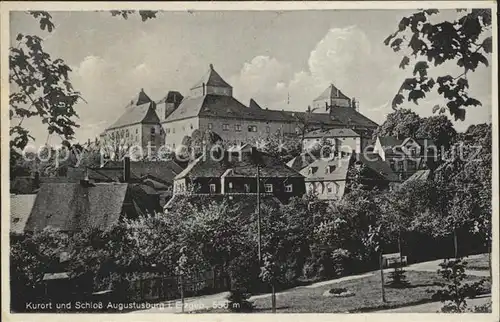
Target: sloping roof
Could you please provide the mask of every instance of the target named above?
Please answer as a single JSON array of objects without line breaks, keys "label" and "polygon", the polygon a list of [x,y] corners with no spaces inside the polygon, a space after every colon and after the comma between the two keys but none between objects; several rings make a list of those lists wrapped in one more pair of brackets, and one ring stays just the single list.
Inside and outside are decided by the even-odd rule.
[{"label": "sloping roof", "polygon": [[36,198],[36,194],[24,194],[20,195],[10,195],[10,216],[11,220],[10,225],[10,233],[20,234],[24,233],[25,227],[31,212]]},{"label": "sloping roof", "polygon": [[184,98],[182,94],[180,92],[176,91],[169,91],[165,97],[155,103],[158,105],[164,103],[176,103],[182,101],[183,97]]},{"label": "sloping roof", "polygon": [[360,134],[351,129],[333,129],[323,130],[319,129],[321,130],[316,130],[306,133],[304,137],[307,138],[323,138],[342,137],[360,137]]},{"label": "sloping roof", "polygon": [[232,88],[232,86],[227,83],[214,69],[212,64],[210,64],[208,72],[194,85],[190,88],[192,89],[199,88],[197,87],[202,87],[203,83],[205,86],[226,87]]},{"label": "sloping roof", "polygon": [[297,171],[301,170],[313,162],[314,162],[315,158],[309,154],[302,154],[300,155],[295,157],[287,163],[287,166]]},{"label": "sloping roof", "polygon": [[228,169],[232,169],[232,176],[255,177],[257,174],[257,164],[260,164],[260,177],[303,177],[299,172],[287,166],[277,158],[260,151],[248,152],[247,151],[232,153],[226,151],[221,161],[219,161],[214,158],[201,156],[190,164],[184,171],[177,175],[175,179],[180,179],[187,177],[193,179],[203,177],[221,177]]},{"label": "sloping roof", "polygon": [[317,97],[314,101],[328,99],[332,98],[336,98],[349,99],[349,97],[348,97],[340,91],[337,87],[332,84],[330,84],[324,91],[324,92]]},{"label": "sloping roof", "polygon": [[425,181],[430,179],[431,175],[431,170],[427,169],[425,170],[419,170],[417,171],[406,180],[405,182],[418,181],[420,180]]},{"label": "sloping roof", "polygon": [[353,156],[355,159],[360,161],[366,166],[382,176],[387,180],[393,182],[400,181],[397,175],[393,171],[390,167],[389,164],[384,161],[379,154],[375,153],[355,153]]},{"label": "sloping roof", "polygon": [[[301,174],[305,176],[305,181],[343,181],[347,179],[347,175],[349,167],[350,160],[350,156],[348,157],[327,159],[323,158],[318,159],[301,170]],[[327,174],[326,169],[330,170]]]},{"label": "sloping roof", "polygon": [[333,119],[329,113],[319,113],[299,112],[285,111],[284,113],[296,120],[300,122],[305,123],[316,126],[322,126],[320,125],[329,126],[343,126],[344,124],[339,120]]},{"label": "sloping roof", "polygon": [[84,228],[93,227],[99,228],[104,230],[110,228],[118,221],[120,217],[128,186],[128,184],[122,183],[98,183],[90,187],[86,187],[76,183],[53,183],[51,184],[42,184],[41,188],[36,197],[32,211],[26,225],[26,231],[37,231],[49,226],[66,231],[77,231]]},{"label": "sloping roof", "polygon": [[403,140],[401,139],[399,139],[393,136],[386,136],[382,137],[378,137],[382,147],[385,148],[391,148],[396,146],[400,146],[403,142]]},{"label": "sloping roof", "polygon": [[330,117],[341,122],[349,127],[353,126],[367,127],[371,127],[373,128],[379,125],[351,107],[335,107],[330,110]]},{"label": "sloping roof", "polygon": [[122,127],[130,125],[142,123],[144,124],[159,123],[160,121],[154,109],[155,103],[153,102],[146,103],[128,108],[126,110],[118,120],[109,127],[107,128],[108,130]]},{"label": "sloping roof", "polygon": [[250,99],[249,104],[249,108],[253,108],[262,109],[262,108],[254,99]]},{"label": "sloping roof", "polygon": [[278,121],[285,122],[293,122],[297,119],[291,114],[295,112],[289,112],[256,108],[249,108],[231,96],[225,96],[208,94],[208,95],[197,97],[188,97],[184,99],[176,110],[167,118],[165,122],[170,122],[182,119],[195,117],[198,116],[205,117],[228,118],[234,118],[244,120]]},{"label": "sloping roof", "polygon": [[[168,183],[172,183],[176,175],[180,173],[183,169],[179,165],[173,161],[134,161],[130,163],[130,170],[131,178],[139,179],[147,175],[154,177]],[[120,161],[108,161],[103,167],[95,170],[104,174],[106,174],[107,168],[122,168],[124,164]],[[123,170],[114,170],[119,177],[123,176]],[[110,175],[114,171],[110,170]]]}]

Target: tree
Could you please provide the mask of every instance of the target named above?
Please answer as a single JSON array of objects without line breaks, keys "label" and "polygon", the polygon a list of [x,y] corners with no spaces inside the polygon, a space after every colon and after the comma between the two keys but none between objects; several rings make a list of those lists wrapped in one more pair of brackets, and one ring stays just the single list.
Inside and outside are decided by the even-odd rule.
[{"label": "tree", "polygon": [[[42,123],[46,125],[48,134],[56,134],[67,140],[74,139],[75,129],[79,127],[75,120],[78,116],[75,107],[77,103],[84,100],[78,91],[74,90],[70,77],[71,68],[60,58],[55,58],[43,49],[43,39],[35,35],[18,34],[16,38],[17,44],[9,49],[9,81],[11,85],[9,98],[10,140],[10,146],[11,164],[15,163],[16,159],[20,157],[20,153],[26,146],[30,139],[34,139],[23,125],[25,118],[38,117]],[[56,27],[49,12],[43,11],[28,11],[27,13],[39,21],[41,31],[52,32]],[[112,16],[120,16],[126,19],[135,12],[131,10],[111,11]],[[138,11],[143,21],[156,17],[156,11]]]},{"label": "tree", "polygon": [[454,143],[457,135],[457,133],[453,125],[449,119],[446,115],[437,115],[434,116],[423,118],[420,126],[417,131],[415,135],[416,138],[424,138],[433,140],[437,147],[443,147],[447,150]]},{"label": "tree", "polygon": [[[436,105],[433,109],[434,112],[443,112],[447,109],[456,119],[465,120],[465,107],[481,105],[479,101],[469,96],[468,91],[469,86],[467,78],[468,72],[476,70],[480,63],[486,66],[489,64],[487,56],[492,52],[491,21],[491,9],[457,9],[459,17],[454,21],[432,22],[432,16],[441,14],[438,9],[422,9],[417,12],[401,19],[397,31],[390,35],[384,40],[384,45],[391,47],[396,53],[406,47],[408,52],[404,54],[399,67],[405,69],[408,65],[413,64],[413,76],[405,79],[392,102],[392,106],[395,110],[406,99],[417,104],[419,100],[425,98],[427,94],[437,86],[437,92],[443,96],[448,102],[445,107]],[[428,76],[429,63],[433,63],[435,67],[450,61],[453,62],[464,71],[459,75],[443,75],[436,78]]]},{"label": "tree", "polygon": [[381,137],[388,136],[401,137],[399,138],[415,137],[418,131],[422,124],[422,120],[419,115],[409,109],[399,109],[389,114],[388,114],[386,119],[374,132],[373,137],[376,138],[377,136]]}]

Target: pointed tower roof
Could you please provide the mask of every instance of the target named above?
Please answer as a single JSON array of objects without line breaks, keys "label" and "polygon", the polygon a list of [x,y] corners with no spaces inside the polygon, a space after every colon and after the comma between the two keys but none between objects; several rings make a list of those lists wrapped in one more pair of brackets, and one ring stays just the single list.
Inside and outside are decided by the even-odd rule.
[{"label": "pointed tower roof", "polygon": [[202,79],[195,84],[191,89],[199,88],[200,87],[204,84],[206,85],[204,86],[224,87],[231,88],[233,87],[227,83],[215,70],[212,64],[210,64],[209,67],[209,71],[204,75]]},{"label": "pointed tower roof", "polygon": [[260,105],[253,99],[250,99],[249,106],[251,108],[253,108],[262,109]]},{"label": "pointed tower roof", "polygon": [[144,91],[142,88],[141,90],[135,98],[131,100],[127,106],[125,111],[116,122],[106,129],[108,130],[118,128],[134,124],[143,123],[157,123],[160,121],[155,111],[155,104]]},{"label": "pointed tower roof", "polygon": [[342,93],[339,89],[332,84],[330,84],[321,95],[317,97],[314,101],[328,99],[336,98],[349,99],[346,95]]}]

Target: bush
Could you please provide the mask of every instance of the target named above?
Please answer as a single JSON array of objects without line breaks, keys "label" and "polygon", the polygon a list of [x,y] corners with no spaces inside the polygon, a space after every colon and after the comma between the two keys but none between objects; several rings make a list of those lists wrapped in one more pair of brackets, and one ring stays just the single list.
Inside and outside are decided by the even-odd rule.
[{"label": "bush", "polygon": [[333,272],[335,276],[342,276],[347,274],[350,273],[348,267],[348,262],[350,258],[350,252],[344,249],[338,248],[340,249],[335,249],[331,254],[331,261],[333,265]]},{"label": "bush", "polygon": [[446,260],[440,264],[441,269],[438,270],[438,274],[445,280],[445,283],[438,283],[438,285],[444,287],[433,295],[433,299],[437,299],[444,303],[441,311],[445,313],[458,313],[465,312],[467,308],[466,298],[475,296],[480,293],[484,280],[469,284],[464,283],[464,279],[466,278],[465,270],[467,263],[461,259],[454,260]]},{"label": "bush", "polygon": [[345,288],[333,288],[329,290],[329,293],[334,294],[339,294],[347,292],[347,289]]},{"label": "bush", "polygon": [[251,312],[254,308],[254,304],[248,300],[250,298],[250,294],[244,289],[232,289],[228,297],[228,309],[233,312]]},{"label": "bush", "polygon": [[394,268],[394,270],[389,273],[389,280],[387,284],[389,287],[398,288],[403,288],[409,286],[410,284],[406,279],[405,271],[402,266],[401,263],[397,263]]}]

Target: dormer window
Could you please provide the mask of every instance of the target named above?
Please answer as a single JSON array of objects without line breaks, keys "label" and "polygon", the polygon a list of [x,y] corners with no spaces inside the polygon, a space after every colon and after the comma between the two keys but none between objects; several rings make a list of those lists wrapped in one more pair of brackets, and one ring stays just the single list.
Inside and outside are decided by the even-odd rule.
[{"label": "dormer window", "polygon": [[317,171],[318,167],[310,167],[309,170],[309,174],[313,174]]},{"label": "dormer window", "polygon": [[334,171],[336,167],[333,165],[330,165],[326,166],[325,170],[325,174],[330,174]]}]

